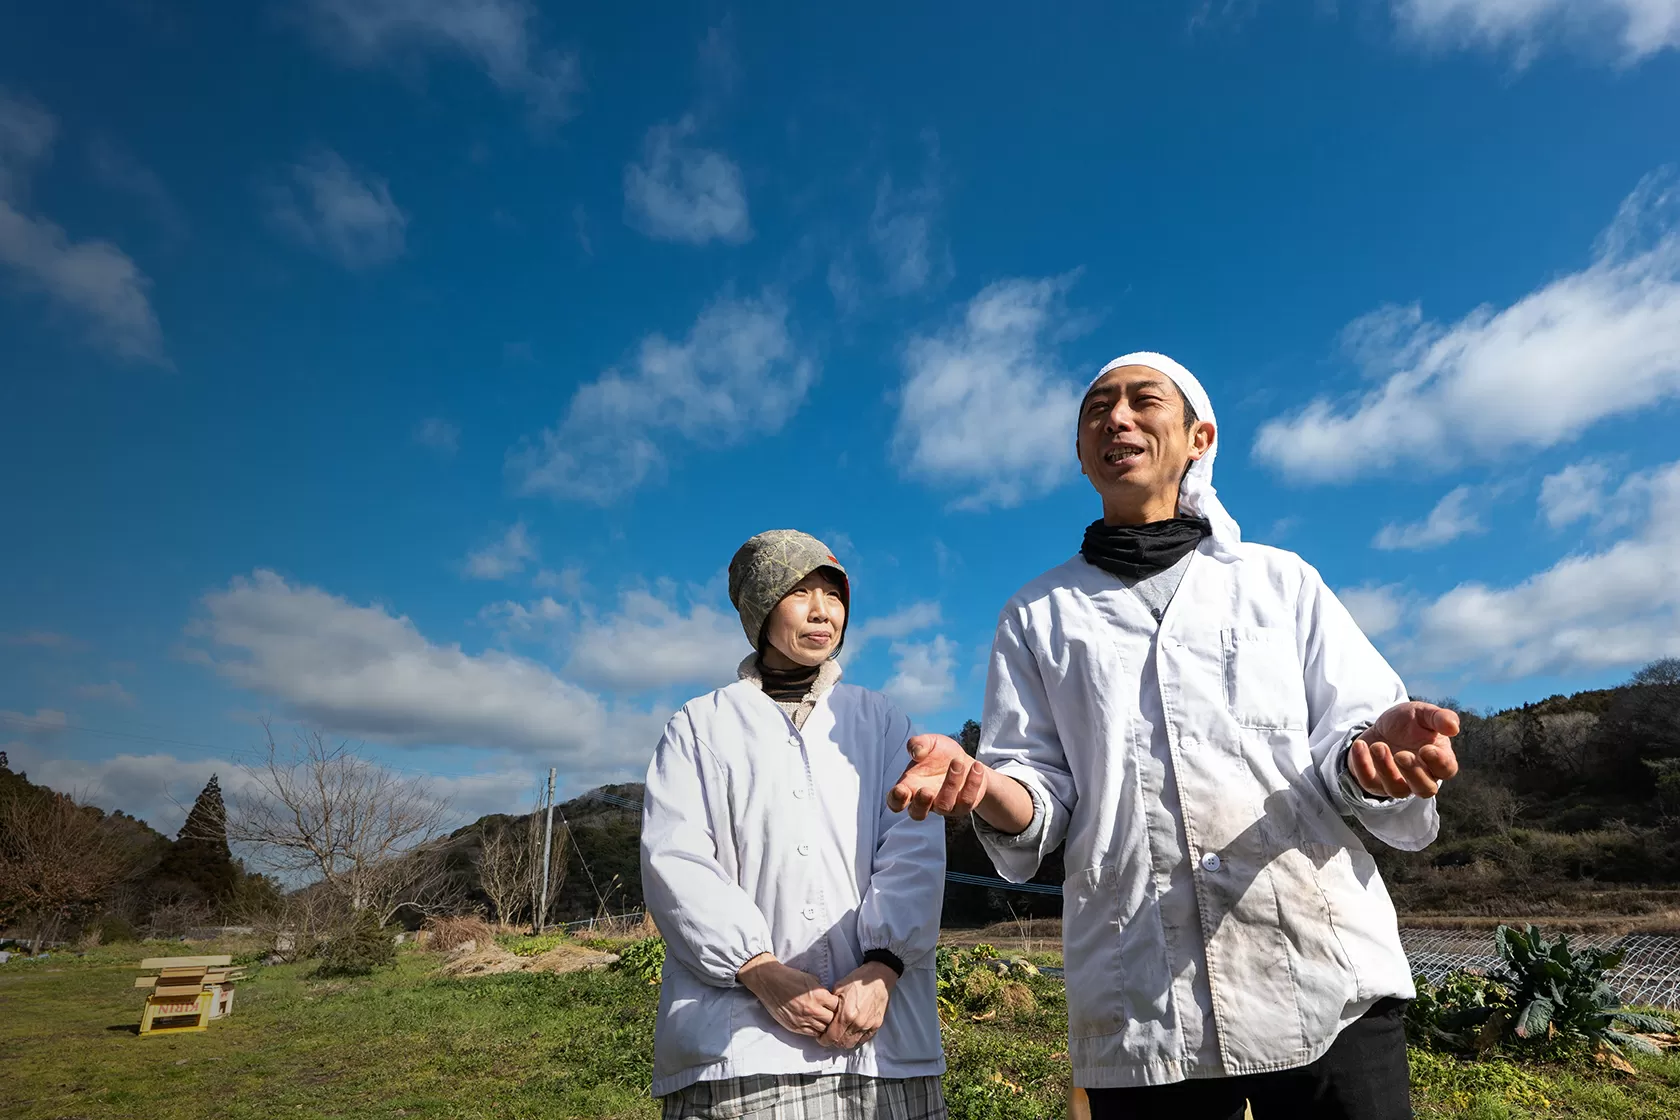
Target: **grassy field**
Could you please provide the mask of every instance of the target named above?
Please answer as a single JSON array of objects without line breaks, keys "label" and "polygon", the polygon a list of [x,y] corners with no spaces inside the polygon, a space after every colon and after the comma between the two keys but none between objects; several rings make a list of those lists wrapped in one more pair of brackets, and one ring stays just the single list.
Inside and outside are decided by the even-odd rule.
[{"label": "grassy field", "polygon": [[[395,966],[362,980],[310,980],[308,964],[259,968],[239,987],[235,1015],[202,1034],[141,1039],[134,1035],[142,997],[131,985],[141,955],[181,951],[181,946],[120,946],[0,967],[0,1116],[15,1120],[319,1117],[581,1118],[654,1117],[658,1111],[646,1095],[657,990],[622,973],[519,973],[454,980],[438,976],[439,956],[406,950]],[[948,1094],[955,1120],[1033,1120],[1064,1115],[1069,1072],[1065,1049],[1065,1001],[1058,981],[1030,978],[1007,992],[977,978],[965,1009],[947,1024]],[[1638,1077],[1610,1073],[1592,1065],[1521,1067],[1502,1061],[1471,1063],[1417,1051],[1413,1054],[1414,1102],[1424,1117],[1575,1117],[1623,1120],[1673,1120],[1680,1115],[1680,1057],[1637,1059]]]}]

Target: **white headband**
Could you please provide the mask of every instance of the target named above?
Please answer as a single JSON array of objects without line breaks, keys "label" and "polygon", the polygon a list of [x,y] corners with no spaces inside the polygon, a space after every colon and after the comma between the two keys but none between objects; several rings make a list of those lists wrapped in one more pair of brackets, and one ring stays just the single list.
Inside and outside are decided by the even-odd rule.
[{"label": "white headband", "polygon": [[1205,454],[1193,463],[1181,486],[1179,505],[1180,512],[1205,518],[1210,522],[1215,551],[1227,559],[1236,559],[1236,547],[1241,541],[1241,529],[1219,500],[1213,482],[1213,468],[1218,449],[1217,424],[1210,398],[1195,376],[1173,359],[1155,352],[1134,352],[1116,358],[1104,365],[1087,387],[1086,394],[1107,373],[1117,368],[1134,365],[1148,367],[1170,378],[1183,393],[1200,420],[1214,424],[1216,431],[1215,439]]}]

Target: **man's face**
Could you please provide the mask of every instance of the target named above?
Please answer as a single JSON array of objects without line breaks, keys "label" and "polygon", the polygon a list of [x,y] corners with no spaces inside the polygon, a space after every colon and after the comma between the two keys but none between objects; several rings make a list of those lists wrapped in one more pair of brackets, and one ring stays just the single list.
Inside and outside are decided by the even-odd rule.
[{"label": "man's face", "polygon": [[844,631],[846,608],[838,580],[830,574],[819,570],[805,577],[778,603],[767,620],[766,643],[797,665],[817,666],[832,656]]},{"label": "man's face", "polygon": [[1179,484],[1190,462],[1205,452],[1213,437],[1213,426],[1202,420],[1186,431],[1183,397],[1169,377],[1146,366],[1133,365],[1112,369],[1093,386],[1082,403],[1077,445],[1082,471],[1106,500],[1112,498],[1141,507],[1154,503],[1176,503]]}]

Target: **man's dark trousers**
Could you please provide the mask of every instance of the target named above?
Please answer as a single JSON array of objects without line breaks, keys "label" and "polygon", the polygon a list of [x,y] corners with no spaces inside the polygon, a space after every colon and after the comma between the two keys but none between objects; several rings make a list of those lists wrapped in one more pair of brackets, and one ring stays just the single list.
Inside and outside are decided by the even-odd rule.
[{"label": "man's dark trousers", "polygon": [[1403,1016],[1406,1002],[1387,998],[1375,1004],[1365,1016],[1345,1028],[1319,1060],[1297,1069],[1224,1078],[1191,1080],[1163,1086],[1088,1090],[1092,1120],[1243,1120],[1245,1103],[1251,1105],[1254,1120],[1412,1120]]}]

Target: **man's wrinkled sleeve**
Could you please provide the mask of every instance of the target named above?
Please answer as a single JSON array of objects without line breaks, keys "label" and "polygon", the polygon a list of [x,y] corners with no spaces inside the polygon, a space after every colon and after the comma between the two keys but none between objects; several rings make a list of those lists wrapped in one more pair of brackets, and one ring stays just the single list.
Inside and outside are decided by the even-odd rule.
[{"label": "man's wrinkled sleeve", "polygon": [[1412,796],[1388,799],[1370,797],[1347,775],[1348,755],[1352,742],[1389,708],[1408,699],[1403,683],[1316,571],[1308,567],[1298,606],[1298,628],[1309,713],[1309,747],[1322,791],[1339,814],[1353,818],[1384,843],[1401,850],[1418,851],[1434,841],[1439,829],[1439,815],[1435,799]]},{"label": "man's wrinkled sleeve", "polygon": [[[946,863],[944,819],[932,813],[924,821],[914,821],[907,812],[893,812],[881,798],[878,836],[869,884],[858,910],[857,933],[862,951],[884,949],[909,968],[923,962],[937,947],[944,890]],[[888,715],[885,748],[885,789],[896,783],[907,758],[904,747],[913,732],[909,719],[893,709]]]},{"label": "man's wrinkled sleeve", "polygon": [[1031,795],[1034,807],[1033,821],[1018,835],[1004,834],[975,816],[976,833],[1000,875],[1011,882],[1028,882],[1037,871],[1044,857],[1065,839],[1077,796],[1038,663],[1027,644],[1023,614],[1012,606],[1003,612],[992,647],[978,758],[997,772],[1019,781]]},{"label": "man's wrinkled sleeve", "polygon": [[687,714],[680,711],[669,723],[649,767],[644,798],[641,856],[644,899],[674,959],[706,983],[721,987],[735,986],[740,967],[759,954],[772,951],[772,937],[766,918],[748,894],[724,870],[717,860],[713,813],[726,811],[723,768],[696,736]]}]

